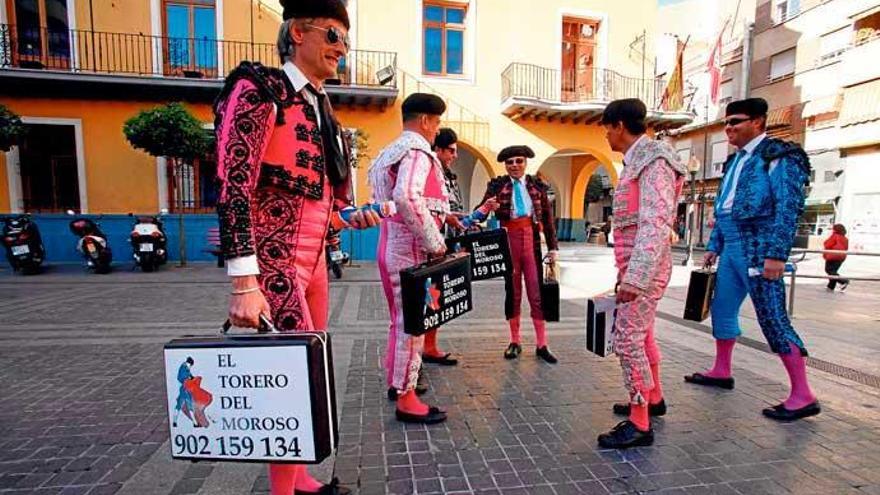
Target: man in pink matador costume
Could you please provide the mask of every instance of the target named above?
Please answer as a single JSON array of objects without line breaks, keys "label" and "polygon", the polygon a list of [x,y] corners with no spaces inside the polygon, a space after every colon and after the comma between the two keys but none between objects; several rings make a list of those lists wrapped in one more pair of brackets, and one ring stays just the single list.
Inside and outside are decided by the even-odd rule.
[{"label": "man in pink matador costume", "polygon": [[413,93],[402,104],[404,133],[383,150],[370,168],[369,179],[373,189],[373,200],[380,203],[393,200],[398,213],[381,223],[377,263],[390,314],[390,324],[386,360],[387,381],[392,393],[397,393],[396,416],[400,421],[429,424],[443,422],[447,414],[438,408],[426,405],[418,397],[415,389],[422,361],[421,356],[425,336],[412,336],[405,332],[399,271],[425,262],[429,257],[440,257],[447,251],[441,229],[449,212],[448,194],[442,165],[432,150],[432,143],[439,130],[440,117],[447,107],[442,99],[431,94]]},{"label": "man in pink matador costume", "polygon": [[[326,331],[328,316],[328,285],[324,242],[333,210],[351,204],[350,156],[323,88],[323,80],[335,75],[339,59],[347,53],[349,20],[343,0],[282,0],[284,21],[279,31],[278,48],[283,65],[282,70],[244,62],[230,74],[215,107],[216,119],[218,175],[222,183],[218,208],[222,245],[233,287],[229,313],[233,325],[257,328],[260,315],[267,315],[281,331]],[[317,482],[302,465],[269,464],[271,495],[348,494],[335,478],[327,485]],[[378,216],[372,212],[359,212],[351,217],[351,225],[360,228],[378,224]]]},{"label": "man in pink matador costume", "polygon": [[677,154],[668,144],[646,136],[646,106],[638,98],[612,101],[605,109],[601,122],[606,127],[606,137],[613,151],[624,153],[624,167],[613,200],[614,230],[614,249],[618,273],[618,285],[614,342],[614,349],[620,360],[625,384],[629,394],[629,403],[614,405],[614,413],[630,416],[609,432],[599,436],[598,441],[603,448],[625,448],[652,444],[654,438],[648,415],[665,415],[666,408],[662,392],[659,368],[661,356],[654,336],[654,323],[657,306],[669,282],[672,270],[671,251],[672,233],[677,204],[686,171]]}]

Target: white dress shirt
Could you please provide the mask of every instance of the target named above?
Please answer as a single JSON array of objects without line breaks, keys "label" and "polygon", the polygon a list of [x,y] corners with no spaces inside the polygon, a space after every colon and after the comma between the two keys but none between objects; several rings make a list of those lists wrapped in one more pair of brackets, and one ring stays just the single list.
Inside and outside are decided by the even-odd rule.
[{"label": "white dress shirt", "polygon": [[734,169],[729,171],[730,176],[725,182],[724,188],[729,188],[729,190],[721,207],[721,211],[728,212],[732,209],[739,178],[743,167],[746,161],[750,159],[754,151],[761,142],[767,137],[767,133],[763,133],[756,137],[740,149],[745,152],[736,163]]}]

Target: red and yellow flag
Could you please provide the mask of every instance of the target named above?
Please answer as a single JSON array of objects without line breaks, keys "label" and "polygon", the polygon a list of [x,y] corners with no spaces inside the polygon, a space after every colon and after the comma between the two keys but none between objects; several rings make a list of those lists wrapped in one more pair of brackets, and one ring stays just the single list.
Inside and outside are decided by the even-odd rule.
[{"label": "red and yellow flag", "polygon": [[684,88],[683,65],[683,55],[686,44],[677,40],[677,52],[676,63],[663,94],[661,104],[661,108],[665,111],[677,111],[683,109],[684,105]]}]

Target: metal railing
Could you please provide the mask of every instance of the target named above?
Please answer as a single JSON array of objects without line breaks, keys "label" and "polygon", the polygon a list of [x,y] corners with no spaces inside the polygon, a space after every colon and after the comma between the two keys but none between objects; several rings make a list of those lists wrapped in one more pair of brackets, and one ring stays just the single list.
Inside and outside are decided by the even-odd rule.
[{"label": "metal railing", "polygon": [[857,256],[880,257],[880,252],[852,251],[809,249],[804,249],[796,248],[792,250],[789,258],[791,266],[791,270],[786,270],[790,277],[788,303],[788,313],[791,318],[794,314],[794,308],[796,292],[796,284],[797,278],[848,281],[880,282],[880,277],[861,277],[807,274],[802,274],[798,273],[798,263],[805,261],[807,254],[841,254],[849,256]]},{"label": "metal railing", "polygon": [[452,128],[461,140],[481,148],[488,148],[489,142],[489,122],[463,105],[449,98],[441,92],[404,70],[397,71],[402,75],[401,82],[401,97],[404,98],[415,92],[435,94],[440,97],[446,102],[447,108],[442,117],[443,125]]},{"label": "metal railing", "polygon": [[512,97],[532,98],[546,102],[565,103],[607,102],[623,98],[639,98],[651,109],[659,109],[665,85],[661,79],[646,79],[626,77],[612,70],[592,67],[580,70],[558,70],[525,63],[512,63],[502,72],[502,101]]},{"label": "metal railing", "polygon": [[[203,38],[189,38],[84,30],[57,30],[35,27],[0,24],[0,68],[14,68],[122,75],[174,77],[204,79],[221,79],[244,59],[275,67],[279,63],[275,44]],[[376,73],[387,66],[396,69],[396,53],[365,50],[351,50],[339,65],[337,77],[327,83],[351,85],[396,87],[396,78],[381,82]]]}]

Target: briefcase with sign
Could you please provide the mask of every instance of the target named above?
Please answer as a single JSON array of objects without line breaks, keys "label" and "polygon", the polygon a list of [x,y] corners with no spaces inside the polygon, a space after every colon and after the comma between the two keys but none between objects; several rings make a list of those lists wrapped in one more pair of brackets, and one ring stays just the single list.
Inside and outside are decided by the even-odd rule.
[{"label": "briefcase with sign", "polygon": [[433,261],[400,271],[402,300],[404,316],[404,329],[407,334],[418,336],[442,325],[472,310],[471,275],[470,256],[466,253],[454,253]]},{"label": "briefcase with sign", "polygon": [[589,298],[587,306],[586,344],[587,350],[602,357],[613,354],[613,345],[614,323],[616,303],[616,293],[606,293]]},{"label": "briefcase with sign", "polygon": [[445,240],[449,252],[454,253],[460,250],[469,253],[471,260],[472,280],[476,281],[511,275],[512,264],[507,232],[504,228],[495,229],[468,233]]},{"label": "briefcase with sign", "polygon": [[338,437],[332,356],[329,334],[321,333],[273,333],[243,334],[175,339],[164,346],[166,389],[172,457],[176,459],[314,464],[327,458],[337,446]]},{"label": "briefcase with sign", "polygon": [[686,299],[684,313],[684,319],[698,322],[702,322],[709,316],[712,299],[714,292],[716,272],[710,269],[700,269],[691,272]]}]

